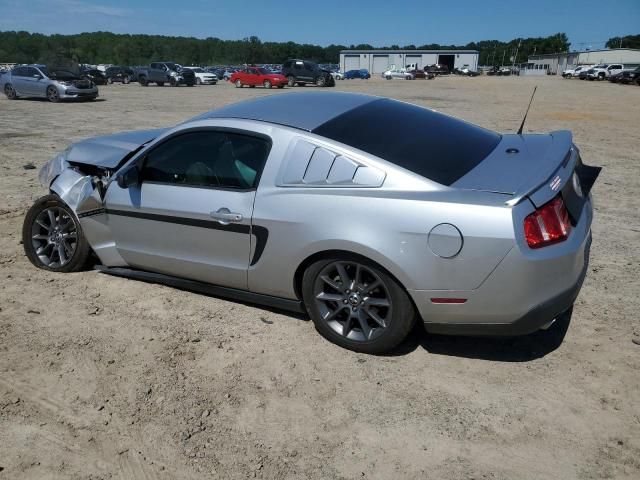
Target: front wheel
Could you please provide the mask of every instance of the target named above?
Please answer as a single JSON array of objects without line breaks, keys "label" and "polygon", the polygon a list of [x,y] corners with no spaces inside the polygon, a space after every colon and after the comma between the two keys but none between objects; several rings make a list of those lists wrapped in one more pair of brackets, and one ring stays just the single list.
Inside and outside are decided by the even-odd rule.
[{"label": "front wheel", "polygon": [[199,87],[202,83],[202,82],[200,78],[196,78],[196,83]]},{"label": "front wheel", "polygon": [[128,84],[130,83],[130,79],[129,76],[124,76],[122,80],[123,85],[124,84]]},{"label": "front wheel", "polygon": [[321,75],[316,80],[316,82],[315,82],[318,87],[324,87],[326,83],[326,81],[325,77]]},{"label": "front wheel", "polygon": [[60,97],[57,88],[53,86],[49,86],[47,89],[46,93],[47,99],[51,102],[56,103],[60,101]]},{"label": "front wheel", "polygon": [[112,77],[107,77],[106,83],[108,84],[112,84],[113,82],[113,81]]},{"label": "front wheel", "polygon": [[287,78],[288,82],[288,86],[290,87],[294,87],[296,83],[295,78],[294,76],[288,76]]},{"label": "front wheel", "polygon": [[22,237],[25,253],[32,264],[36,267],[51,271],[62,272],[73,272],[81,270],[88,262],[90,255],[90,247],[74,214],[64,202],[56,195],[47,195],[37,200],[27,213],[23,224]]},{"label": "front wheel", "polygon": [[241,79],[240,81],[239,79],[235,81],[235,84],[236,88],[242,88],[243,84],[242,85]]},{"label": "front wheel", "polygon": [[352,258],[346,257],[320,260],[311,265],[304,273],[302,284],[302,293],[305,306],[319,332],[330,341],[350,350],[373,354],[383,353],[393,349],[407,337],[415,322],[415,312],[411,301],[401,285],[380,267],[366,259]]},{"label": "front wheel", "polygon": [[148,86],[148,81],[146,76],[140,76],[138,80],[138,81],[140,85],[145,87]]}]

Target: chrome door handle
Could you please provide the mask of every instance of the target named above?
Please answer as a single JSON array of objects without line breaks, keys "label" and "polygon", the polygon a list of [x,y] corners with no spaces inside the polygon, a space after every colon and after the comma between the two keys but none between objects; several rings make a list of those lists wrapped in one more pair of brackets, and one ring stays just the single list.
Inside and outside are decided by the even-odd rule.
[{"label": "chrome door handle", "polygon": [[241,222],[243,220],[243,216],[241,214],[232,212],[227,208],[221,208],[216,211],[210,213],[210,216],[221,224],[225,224]]}]

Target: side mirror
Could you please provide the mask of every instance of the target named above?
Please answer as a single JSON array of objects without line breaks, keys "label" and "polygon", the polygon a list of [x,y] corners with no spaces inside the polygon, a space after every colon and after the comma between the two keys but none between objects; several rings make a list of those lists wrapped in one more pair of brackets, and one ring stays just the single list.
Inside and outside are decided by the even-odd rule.
[{"label": "side mirror", "polygon": [[33,77],[33,78],[38,79],[38,80],[42,78],[42,76],[38,74],[34,74]]},{"label": "side mirror", "polygon": [[117,176],[116,181],[119,187],[125,189],[130,187],[139,185],[140,181],[140,177],[138,169],[135,165]]}]

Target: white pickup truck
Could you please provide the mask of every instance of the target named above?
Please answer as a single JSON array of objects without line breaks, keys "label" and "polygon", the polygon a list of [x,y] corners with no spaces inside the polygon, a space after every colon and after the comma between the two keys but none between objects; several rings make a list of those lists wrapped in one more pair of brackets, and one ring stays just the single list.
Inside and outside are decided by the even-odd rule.
[{"label": "white pickup truck", "polygon": [[601,64],[593,67],[590,70],[587,76],[587,80],[603,80],[609,77],[614,74],[618,73],[624,70],[624,64]]}]

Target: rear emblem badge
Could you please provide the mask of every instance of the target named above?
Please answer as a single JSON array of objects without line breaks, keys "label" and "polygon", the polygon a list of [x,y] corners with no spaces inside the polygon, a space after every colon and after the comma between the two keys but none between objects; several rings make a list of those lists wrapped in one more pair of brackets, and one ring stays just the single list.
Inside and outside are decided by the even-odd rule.
[{"label": "rear emblem badge", "polygon": [[561,179],[560,176],[556,176],[552,181],[549,186],[554,191],[558,190],[559,187],[561,183]]}]

